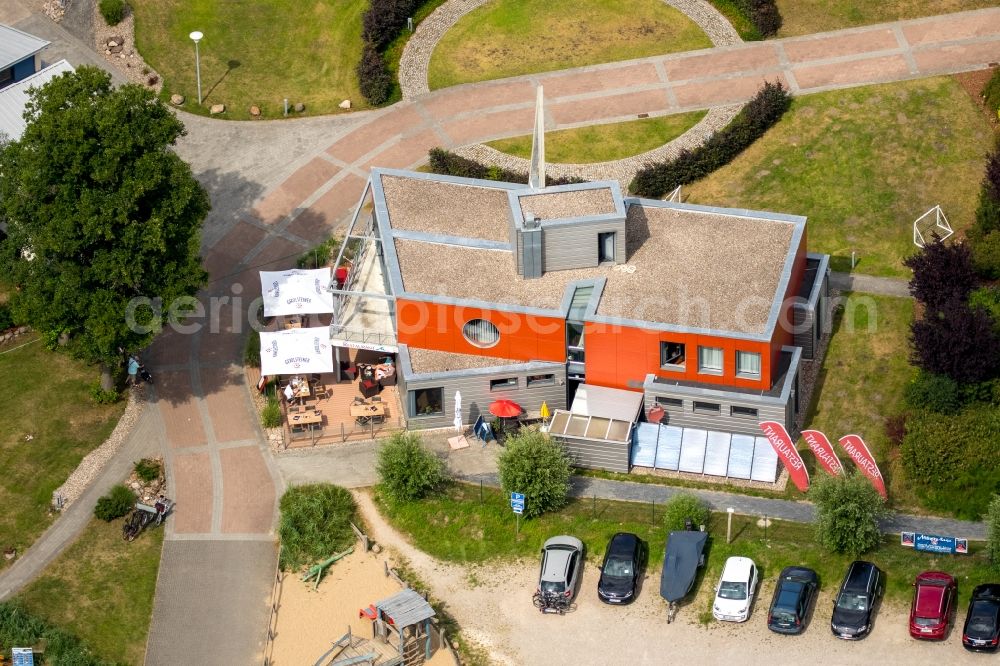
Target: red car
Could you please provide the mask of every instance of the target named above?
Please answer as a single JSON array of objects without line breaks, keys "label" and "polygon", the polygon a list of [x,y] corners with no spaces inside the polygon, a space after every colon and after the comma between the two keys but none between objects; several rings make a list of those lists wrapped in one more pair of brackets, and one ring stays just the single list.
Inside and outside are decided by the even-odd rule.
[{"label": "red car", "polygon": [[909,627],[910,635],[915,638],[929,640],[943,640],[946,636],[953,613],[956,596],[956,581],[950,574],[938,571],[928,571],[918,575],[914,583],[915,591],[910,616]]}]

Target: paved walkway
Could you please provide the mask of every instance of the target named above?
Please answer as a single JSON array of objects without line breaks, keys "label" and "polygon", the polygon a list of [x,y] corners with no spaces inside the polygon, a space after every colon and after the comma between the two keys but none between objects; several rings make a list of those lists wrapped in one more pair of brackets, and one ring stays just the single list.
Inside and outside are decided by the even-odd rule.
[{"label": "paved walkway", "polygon": [[[673,496],[682,492],[694,494],[706,502],[715,511],[724,511],[731,506],[738,514],[760,516],[803,523],[813,522],[815,506],[807,502],[764,498],[720,491],[681,488],[657,484],[620,481],[574,476],[572,480],[571,495],[580,498],[596,497],[602,499],[661,504]],[[982,523],[935,517],[924,517],[896,513],[882,523],[882,532],[889,534],[904,531],[914,531],[934,534],[951,535],[979,540],[985,539],[985,527]],[[496,487],[500,485],[496,474],[467,475],[464,479],[473,482],[483,481],[486,485]]]},{"label": "paved walkway", "polygon": [[840,290],[906,298],[911,298],[907,279],[878,277],[854,273],[847,273],[831,272],[830,281],[830,287]]}]

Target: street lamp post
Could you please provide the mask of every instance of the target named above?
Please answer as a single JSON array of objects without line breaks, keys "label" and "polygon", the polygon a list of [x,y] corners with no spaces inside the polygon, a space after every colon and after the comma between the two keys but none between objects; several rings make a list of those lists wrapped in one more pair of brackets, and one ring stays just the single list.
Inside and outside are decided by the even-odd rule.
[{"label": "street lamp post", "polygon": [[202,105],[202,95],[200,73],[200,59],[198,43],[203,37],[203,33],[199,31],[192,31],[189,36],[193,41],[195,45],[196,61],[197,94],[198,100],[198,104]]}]

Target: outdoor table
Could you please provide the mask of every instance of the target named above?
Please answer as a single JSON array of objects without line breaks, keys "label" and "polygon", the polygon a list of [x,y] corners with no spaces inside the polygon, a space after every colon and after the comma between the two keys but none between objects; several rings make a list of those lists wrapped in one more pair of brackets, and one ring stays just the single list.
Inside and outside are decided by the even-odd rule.
[{"label": "outdoor table", "polygon": [[385,405],[381,403],[375,403],[371,404],[352,404],[350,407],[350,414],[358,423],[363,425],[368,423],[377,418],[384,418],[385,412]]},{"label": "outdoor table", "polygon": [[322,421],[322,414],[314,410],[307,410],[299,413],[290,413],[287,418],[290,427],[295,428],[311,428],[314,426],[321,425]]},{"label": "outdoor table", "polygon": [[284,329],[296,329],[302,327],[302,319],[298,317],[294,317],[286,320],[284,324]]},{"label": "outdoor table", "polygon": [[299,399],[301,405],[305,398],[311,397],[311,390],[309,384],[306,382],[300,382],[297,388],[293,387],[293,397]]}]

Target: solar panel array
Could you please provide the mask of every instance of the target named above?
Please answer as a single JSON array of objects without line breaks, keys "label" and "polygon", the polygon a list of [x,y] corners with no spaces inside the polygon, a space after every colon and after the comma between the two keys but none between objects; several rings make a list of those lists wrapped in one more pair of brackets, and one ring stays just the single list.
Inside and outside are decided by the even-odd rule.
[{"label": "solar panel array", "polygon": [[699,429],[648,423],[640,423],[636,429],[632,452],[631,465],[772,483],[776,481],[778,472],[778,456],[766,438]]}]

